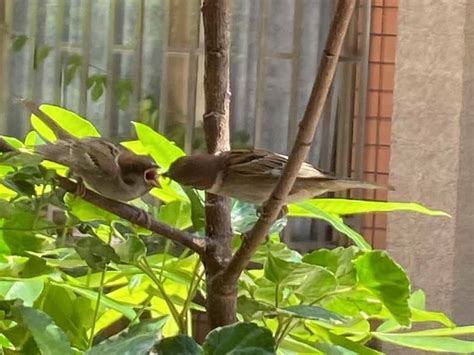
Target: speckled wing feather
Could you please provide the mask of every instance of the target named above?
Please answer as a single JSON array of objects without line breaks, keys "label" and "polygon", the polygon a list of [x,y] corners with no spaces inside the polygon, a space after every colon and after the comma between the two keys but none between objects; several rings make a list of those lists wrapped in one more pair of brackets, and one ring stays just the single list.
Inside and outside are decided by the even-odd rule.
[{"label": "speckled wing feather", "polygon": [[103,176],[112,178],[116,176],[119,171],[116,158],[124,147],[118,147],[111,143],[99,138],[85,138],[80,140],[59,140],[53,143],[36,147],[36,151],[49,160],[68,166],[75,174],[82,175],[92,174],[96,176]]},{"label": "speckled wing feather", "polygon": [[[235,150],[227,153],[228,155],[228,170],[240,175],[247,176],[251,176],[272,177],[277,178],[281,175],[289,157],[264,150]],[[333,177],[325,174],[315,168],[310,164],[305,162],[301,167],[297,178],[311,178],[332,179]]]}]

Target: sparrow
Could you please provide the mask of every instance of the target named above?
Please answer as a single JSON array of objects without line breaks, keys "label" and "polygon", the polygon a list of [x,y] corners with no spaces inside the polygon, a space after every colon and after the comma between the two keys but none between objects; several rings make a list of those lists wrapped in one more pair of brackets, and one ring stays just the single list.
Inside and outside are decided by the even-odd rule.
[{"label": "sparrow", "polygon": [[[246,202],[261,206],[270,196],[288,160],[287,156],[264,150],[232,150],[223,152],[217,155],[201,154],[181,157],[172,163],[168,171],[163,175],[181,184],[212,193],[218,195],[230,197]],[[372,189],[394,189],[390,187],[368,182],[348,179],[341,179],[324,173],[308,163],[303,163],[300,169],[295,183],[287,199],[286,204],[297,202],[318,196],[327,192],[334,192],[353,188]]]},{"label": "sparrow", "polygon": [[64,165],[68,167],[72,176],[78,178],[79,182],[78,194],[84,193],[84,185],[98,193],[108,198],[121,201],[129,201],[137,198],[147,193],[154,187],[159,187],[157,166],[151,157],[136,154],[122,146],[116,145],[102,138],[92,137],[78,138],[71,135],[46,114],[33,102],[26,100],[22,100],[26,107],[53,131],[57,138],[56,142],[48,142],[44,145],[35,145],[35,152],[41,155],[44,159]]}]

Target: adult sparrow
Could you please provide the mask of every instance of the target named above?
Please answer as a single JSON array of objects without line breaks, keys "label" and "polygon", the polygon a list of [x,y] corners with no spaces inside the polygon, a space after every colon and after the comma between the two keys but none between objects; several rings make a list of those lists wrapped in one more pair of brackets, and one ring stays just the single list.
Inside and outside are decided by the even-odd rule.
[{"label": "adult sparrow", "polygon": [[70,173],[84,183],[87,187],[108,198],[121,201],[129,201],[148,193],[154,186],[159,186],[158,179],[157,166],[150,157],[136,154],[122,146],[116,145],[102,138],[91,137],[81,138],[74,137],[53,120],[34,103],[27,100],[22,100],[26,107],[53,131],[58,139],[54,142],[35,146],[35,151],[46,159],[66,166],[70,169]]},{"label": "adult sparrow", "polygon": [[[182,184],[206,191],[214,194],[236,198],[236,199],[258,205],[262,205],[269,197],[287,162],[289,157],[264,150],[230,150],[217,155],[201,154],[181,157],[175,161],[164,175]],[[348,179],[341,179],[325,174],[308,163],[304,163],[300,168],[297,179],[285,203],[292,203],[315,197],[321,194],[355,188],[370,189],[393,189],[390,187],[368,182]]]}]

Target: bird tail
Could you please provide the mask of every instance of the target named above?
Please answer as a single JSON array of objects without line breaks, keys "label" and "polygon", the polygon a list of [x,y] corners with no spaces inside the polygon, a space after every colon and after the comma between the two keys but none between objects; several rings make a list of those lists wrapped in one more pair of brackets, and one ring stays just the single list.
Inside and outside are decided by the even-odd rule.
[{"label": "bird tail", "polygon": [[43,145],[39,145],[35,146],[35,152],[40,155],[45,159],[56,163],[68,166],[70,163],[69,158],[71,155],[70,151],[71,147],[69,143],[65,141],[57,141],[54,143],[48,143]]},{"label": "bird tail", "polygon": [[395,188],[389,185],[384,185],[376,183],[364,181],[348,179],[330,179],[320,183],[321,189],[321,193],[318,193],[318,195],[325,192],[335,192],[342,191],[350,189],[373,189],[392,190]]},{"label": "bird tail", "polygon": [[64,140],[71,139],[72,135],[59,125],[59,124],[43,111],[40,108],[36,103],[30,100],[26,99],[19,100],[36,116],[45,124],[51,129],[58,139]]}]

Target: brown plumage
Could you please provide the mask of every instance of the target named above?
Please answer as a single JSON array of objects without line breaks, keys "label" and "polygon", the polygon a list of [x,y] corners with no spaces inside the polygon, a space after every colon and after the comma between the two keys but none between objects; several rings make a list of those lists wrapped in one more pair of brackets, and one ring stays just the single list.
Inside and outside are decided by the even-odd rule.
[{"label": "brown plumage", "polygon": [[[218,155],[200,154],[180,158],[172,164],[168,172],[163,174],[180,183],[220,195],[232,197],[247,202],[259,205],[263,204],[269,197],[287,162],[287,156],[263,150],[231,150]],[[374,189],[391,189],[391,187],[368,182],[346,179],[340,179],[322,172],[308,163],[304,163],[300,170],[296,181],[285,203],[291,203],[311,198],[329,192],[334,192],[353,188]]]},{"label": "brown plumage", "polygon": [[44,145],[35,146],[35,151],[48,160],[67,166],[72,174],[82,180],[86,186],[106,197],[117,200],[129,201],[139,197],[150,191],[154,186],[158,186],[157,166],[150,157],[136,154],[122,146],[116,145],[104,139],[95,137],[77,138],[67,132],[33,103],[29,101],[24,100],[25,105],[54,132],[58,140]]}]

